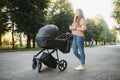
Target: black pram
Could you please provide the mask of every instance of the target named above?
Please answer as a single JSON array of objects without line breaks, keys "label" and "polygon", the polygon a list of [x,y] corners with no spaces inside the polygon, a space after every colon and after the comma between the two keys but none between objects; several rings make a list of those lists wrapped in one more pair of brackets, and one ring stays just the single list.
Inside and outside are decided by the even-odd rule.
[{"label": "black pram", "polygon": [[[58,64],[58,67],[60,71],[64,71],[67,67],[67,62],[64,60],[59,60],[58,51],[59,50],[63,53],[69,53],[70,51],[70,43],[69,39],[70,39],[72,35],[69,35],[63,34],[57,37],[58,33],[58,29],[57,26],[53,25],[45,25],[47,26],[43,26],[42,29],[41,27],[38,33],[37,34],[36,39],[37,45],[41,48],[43,49],[40,51],[40,52],[33,56],[33,61],[32,68],[35,69],[36,69],[36,68],[38,64],[38,72],[41,72],[42,64],[43,63],[47,66],[51,68],[56,68]],[[52,53],[56,52],[57,56],[57,58],[53,57],[52,54]],[[40,57],[38,59],[38,55],[41,53],[42,53]]]}]

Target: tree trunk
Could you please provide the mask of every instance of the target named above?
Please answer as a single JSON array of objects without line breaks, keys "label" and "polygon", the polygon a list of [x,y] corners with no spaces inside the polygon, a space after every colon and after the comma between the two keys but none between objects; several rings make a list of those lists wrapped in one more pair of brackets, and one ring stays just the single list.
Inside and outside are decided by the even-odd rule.
[{"label": "tree trunk", "polygon": [[35,35],[33,38],[33,48],[35,48]]},{"label": "tree trunk", "polygon": [[31,48],[31,39],[30,35],[27,35],[27,43],[26,48]]},{"label": "tree trunk", "polygon": [[15,48],[14,41],[14,31],[12,29],[12,48],[14,49]]},{"label": "tree trunk", "polygon": [[21,48],[23,44],[22,43],[22,33],[20,31],[20,46]]},{"label": "tree trunk", "polygon": [[15,47],[14,40],[14,23],[12,21],[12,49],[16,48]]},{"label": "tree trunk", "polygon": [[96,44],[97,47],[98,41],[99,40],[95,40]]},{"label": "tree trunk", "polygon": [[2,35],[0,33],[0,45],[2,45]]}]

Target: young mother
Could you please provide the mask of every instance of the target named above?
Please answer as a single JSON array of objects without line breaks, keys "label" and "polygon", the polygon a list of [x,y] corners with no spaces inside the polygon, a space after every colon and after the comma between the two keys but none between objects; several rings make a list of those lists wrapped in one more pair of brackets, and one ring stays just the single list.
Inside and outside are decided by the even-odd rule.
[{"label": "young mother", "polygon": [[73,52],[75,55],[80,61],[80,65],[79,66],[74,69],[76,70],[84,70],[85,68],[85,59],[84,44],[84,40],[85,36],[84,38],[84,32],[86,29],[86,24],[84,15],[82,10],[81,9],[77,9],[76,12],[75,16],[74,17],[73,22],[71,26],[69,26],[69,28],[72,32],[73,36]]}]

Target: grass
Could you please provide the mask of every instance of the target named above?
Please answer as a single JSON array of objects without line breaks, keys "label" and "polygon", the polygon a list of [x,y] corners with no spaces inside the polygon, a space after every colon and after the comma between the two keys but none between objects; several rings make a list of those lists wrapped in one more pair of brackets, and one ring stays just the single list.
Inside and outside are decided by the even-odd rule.
[{"label": "grass", "polygon": [[12,45],[1,45],[0,47],[0,51],[21,51],[34,50],[38,50],[42,49],[38,47],[32,48],[26,48],[26,46],[21,46],[23,47],[17,46],[15,44],[15,48],[13,50]]}]

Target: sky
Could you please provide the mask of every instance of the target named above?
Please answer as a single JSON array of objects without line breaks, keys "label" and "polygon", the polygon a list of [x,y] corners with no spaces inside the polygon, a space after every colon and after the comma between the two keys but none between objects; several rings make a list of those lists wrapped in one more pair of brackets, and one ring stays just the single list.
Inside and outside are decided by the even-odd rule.
[{"label": "sky", "polygon": [[98,15],[98,14],[102,16],[103,16],[109,27],[110,28],[114,25],[116,24],[114,19],[111,17],[113,9],[112,0],[70,0],[72,3],[74,10],[74,11],[78,8],[82,9],[86,18],[92,18]]}]

